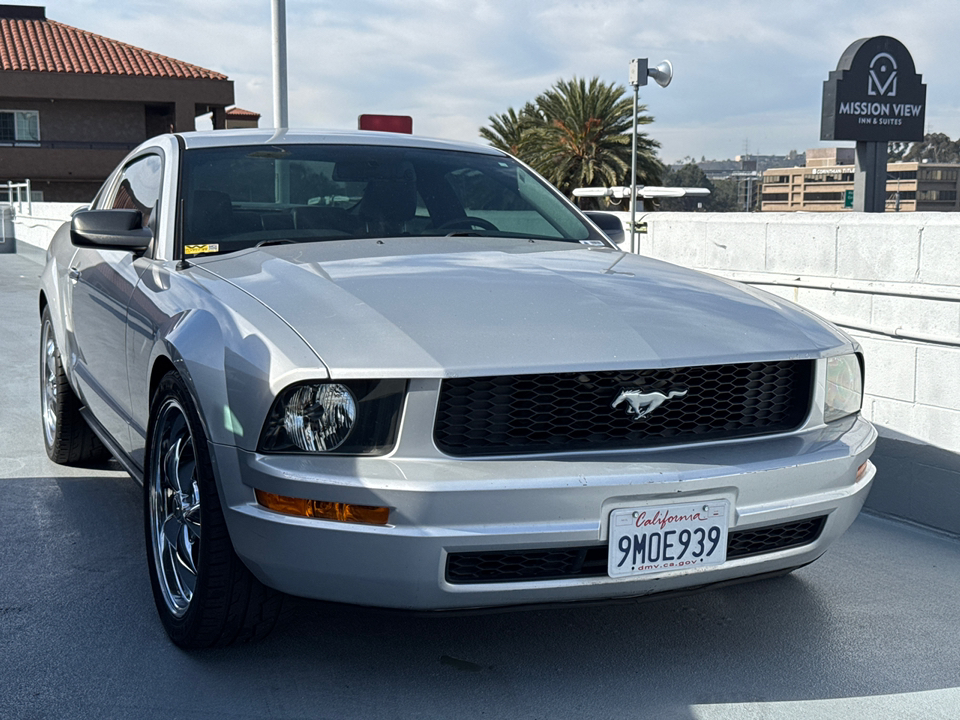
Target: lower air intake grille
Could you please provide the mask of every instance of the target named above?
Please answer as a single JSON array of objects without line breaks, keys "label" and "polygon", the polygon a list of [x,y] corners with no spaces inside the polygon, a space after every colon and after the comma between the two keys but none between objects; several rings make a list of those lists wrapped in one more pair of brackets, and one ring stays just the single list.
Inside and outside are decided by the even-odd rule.
[{"label": "lower air intake grille", "polygon": [[442,381],[434,431],[435,442],[441,451],[452,456],[468,456],[642,448],[755,436],[794,430],[804,422],[810,406],[814,361],[781,361],[678,368],[462,378],[449,378]]},{"label": "lower air intake grille", "polygon": [[[508,552],[477,552],[453,553],[448,556],[445,579],[452,584],[511,582],[602,576],[607,574],[607,545],[569,548],[520,550]],[[825,524],[826,516],[772,526],[742,530],[731,530],[728,535],[727,560],[753,556],[810,544],[818,538]]]},{"label": "lower air intake grille", "polygon": [[800,546],[811,543],[819,537],[826,522],[826,516],[796,522],[738,531],[732,531],[728,533],[727,559],[737,559]]}]

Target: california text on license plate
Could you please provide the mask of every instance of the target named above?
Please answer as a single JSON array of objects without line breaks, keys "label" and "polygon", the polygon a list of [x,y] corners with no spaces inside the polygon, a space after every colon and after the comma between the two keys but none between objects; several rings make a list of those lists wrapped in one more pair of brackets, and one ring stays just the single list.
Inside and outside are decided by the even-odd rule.
[{"label": "california text on license plate", "polygon": [[725,560],[727,545],[729,500],[712,500],[705,502],[674,505],[659,505],[623,508],[612,511],[610,519],[608,573],[610,577],[634,576],[723,564]]}]

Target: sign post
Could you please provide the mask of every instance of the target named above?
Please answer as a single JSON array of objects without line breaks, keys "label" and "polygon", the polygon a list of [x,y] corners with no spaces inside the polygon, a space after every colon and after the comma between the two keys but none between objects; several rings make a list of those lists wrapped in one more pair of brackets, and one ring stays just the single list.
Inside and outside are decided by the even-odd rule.
[{"label": "sign post", "polygon": [[824,83],[821,125],[821,140],[856,140],[856,158],[853,207],[856,212],[885,212],[887,145],[889,141],[918,141],[923,139],[925,113],[926,87],[915,68],[912,57],[906,47],[896,39],[884,35],[856,41],[844,51],[837,66]]}]

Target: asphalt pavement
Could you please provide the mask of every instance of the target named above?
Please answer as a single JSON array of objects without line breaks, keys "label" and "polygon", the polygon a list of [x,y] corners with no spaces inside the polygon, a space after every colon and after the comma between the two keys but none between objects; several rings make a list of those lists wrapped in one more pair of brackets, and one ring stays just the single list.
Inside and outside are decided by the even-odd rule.
[{"label": "asphalt pavement", "polygon": [[65,468],[48,462],[43,450],[39,412],[37,285],[40,266],[20,255],[0,256],[0,719],[43,718],[260,718],[615,719],[745,720],[811,718],[960,719],[960,539],[884,518],[864,514],[823,558],[787,577],[637,604],[449,617],[396,615],[289,598],[280,626],[263,642],[211,651],[184,652],[169,643],[155,614],[145,563],[139,485],[113,462],[85,468]]}]

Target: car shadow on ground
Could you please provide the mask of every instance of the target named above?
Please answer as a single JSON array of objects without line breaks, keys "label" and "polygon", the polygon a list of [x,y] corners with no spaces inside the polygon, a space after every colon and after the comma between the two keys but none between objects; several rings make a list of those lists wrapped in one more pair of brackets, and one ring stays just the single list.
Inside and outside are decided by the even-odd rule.
[{"label": "car shadow on ground", "polygon": [[4,479],[0,513],[0,651],[9,661],[0,681],[7,690],[0,711],[14,707],[43,715],[65,703],[77,703],[80,718],[136,711],[138,717],[160,717],[169,712],[170,686],[195,717],[344,717],[533,718],[634,717],[691,718],[690,705],[815,699],[911,692],[957,686],[956,641],[943,641],[938,624],[906,620],[902,606],[879,607],[870,584],[890,577],[886,556],[867,564],[867,580],[850,571],[872,540],[855,527],[823,559],[786,577],[626,605],[588,606],[461,616],[408,615],[288,598],[280,625],[262,642],[206,651],[182,652],[167,640],[154,609],[145,565],[140,488],[129,476]]}]

